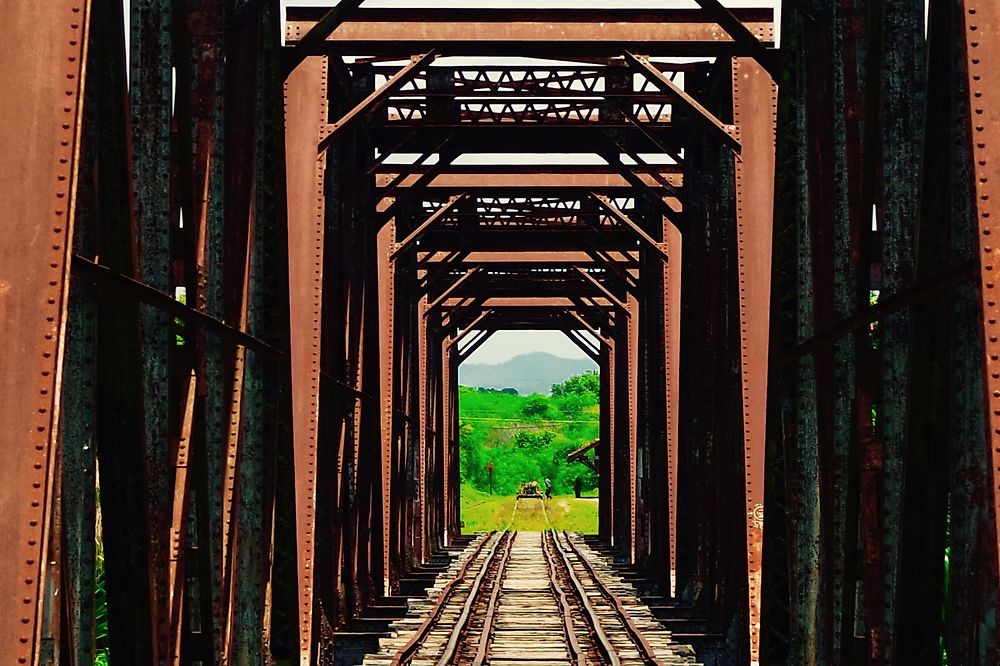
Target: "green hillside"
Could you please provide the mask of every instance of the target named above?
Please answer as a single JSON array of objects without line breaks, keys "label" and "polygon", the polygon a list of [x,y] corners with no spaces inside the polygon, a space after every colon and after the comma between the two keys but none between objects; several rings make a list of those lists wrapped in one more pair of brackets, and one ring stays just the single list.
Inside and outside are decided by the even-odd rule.
[{"label": "green hillside", "polygon": [[464,386],[494,388],[500,389],[510,387],[523,395],[535,393],[548,394],[552,386],[573,375],[588,372],[596,372],[598,366],[590,359],[565,358],[545,352],[530,352],[513,357],[499,364],[482,364],[469,361],[459,365],[459,383]]},{"label": "green hillside", "polygon": [[461,471],[463,483],[481,492],[490,492],[487,464],[494,464],[493,489],[495,495],[515,495],[521,483],[548,478],[553,481],[555,494],[573,494],[575,478],[581,477],[585,494],[594,495],[598,476],[585,464],[566,462],[566,455],[599,437],[599,374],[584,373],[552,386],[552,396],[536,395],[524,396],[466,387],[459,388]]}]

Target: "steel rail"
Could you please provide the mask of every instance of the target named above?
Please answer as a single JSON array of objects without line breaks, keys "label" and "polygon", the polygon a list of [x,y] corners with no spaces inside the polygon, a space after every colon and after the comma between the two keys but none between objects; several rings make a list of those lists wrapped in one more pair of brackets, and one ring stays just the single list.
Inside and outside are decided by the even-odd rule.
[{"label": "steel rail", "polygon": [[[437,621],[455,589],[464,580],[469,569],[476,560],[486,545],[497,532],[493,530],[477,547],[460,569],[457,576],[453,580],[449,581],[441,591],[429,615],[406,644],[396,653],[391,662],[391,666],[399,666],[412,658],[413,654],[422,643],[431,628]],[[490,557],[495,550],[499,540],[494,542]]]},{"label": "steel rail", "polygon": [[[621,622],[646,663],[658,665],[663,663],[658,658],[654,650],[634,622],[619,598],[606,586],[590,563],[570,539],[564,529],[563,534],[567,544],[589,574],[602,594],[613,606]],[[557,546],[561,547],[556,539]]]},{"label": "steel rail", "polygon": [[477,652],[473,662],[473,666],[481,666],[486,662],[493,627],[495,620],[498,603],[506,573],[507,566],[513,547],[513,543],[517,533],[515,532],[509,537],[503,558],[500,562],[495,581],[489,601],[483,627],[479,638]]},{"label": "steel rail", "polygon": [[548,540],[551,536],[550,531],[543,533],[542,548],[546,561],[550,584],[559,601],[561,614],[571,658],[579,666],[585,666],[586,660],[576,635],[572,619],[572,613],[565,590],[558,584],[556,569],[556,565],[548,545]]},{"label": "steel rail", "polygon": [[560,556],[571,582],[585,612],[584,614],[594,633],[598,647],[605,659],[613,666],[620,666],[620,661],[613,645],[605,632],[601,621],[589,600],[586,590],[575,573],[566,553],[558,542],[555,530],[551,531],[556,551]]},{"label": "steel rail", "polygon": [[[474,603],[479,594],[480,589],[499,546],[504,537],[507,537],[501,566],[505,566],[513,543],[513,533],[505,530],[495,544],[475,580],[464,605],[462,611],[453,628],[443,652],[437,663],[438,666],[446,666],[454,663],[459,641],[462,633],[471,618],[471,610]],[[498,580],[503,571],[498,570]]]}]

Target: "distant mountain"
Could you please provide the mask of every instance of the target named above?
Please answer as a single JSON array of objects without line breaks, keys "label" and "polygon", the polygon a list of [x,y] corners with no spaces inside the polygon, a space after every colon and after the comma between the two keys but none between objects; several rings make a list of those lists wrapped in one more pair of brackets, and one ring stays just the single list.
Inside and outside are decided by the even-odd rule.
[{"label": "distant mountain", "polygon": [[499,364],[476,364],[464,363],[459,366],[459,383],[464,386],[502,389],[510,387],[514,388],[522,395],[534,393],[549,394],[553,384],[565,381],[568,377],[585,372],[598,370],[598,366],[589,359],[570,359],[557,356],[544,352],[532,352],[517,356]]}]

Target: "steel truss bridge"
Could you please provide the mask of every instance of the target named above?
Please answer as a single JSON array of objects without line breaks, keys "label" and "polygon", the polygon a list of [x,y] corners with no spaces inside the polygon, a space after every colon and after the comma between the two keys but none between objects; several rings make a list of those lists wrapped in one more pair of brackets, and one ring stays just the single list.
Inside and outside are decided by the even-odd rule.
[{"label": "steel truss bridge", "polygon": [[601,367],[600,539],[622,565],[698,611],[732,664],[931,664],[945,649],[952,664],[997,664],[1000,373],[996,188],[1000,137],[1000,5],[990,0],[929,0],[865,0],[783,2],[780,49],[772,9],[728,9],[715,0],[675,9],[386,9],[345,0],[331,10],[252,0],[133,0],[126,27],[121,3],[104,0],[3,1],[0,53],[0,424],[0,531],[8,548],[0,584],[0,654],[12,664],[92,664],[98,611],[106,600],[108,643],[115,664],[329,663],[342,633],[380,599],[392,595],[460,534],[457,365],[498,329],[562,330]]}]

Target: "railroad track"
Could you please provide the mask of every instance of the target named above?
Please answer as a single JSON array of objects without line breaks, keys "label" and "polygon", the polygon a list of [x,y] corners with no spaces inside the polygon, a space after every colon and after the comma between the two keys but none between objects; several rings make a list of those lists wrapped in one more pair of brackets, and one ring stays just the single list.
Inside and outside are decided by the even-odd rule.
[{"label": "railroad track", "polygon": [[374,666],[469,664],[505,664],[520,666],[551,664],[591,665],[696,664],[691,646],[676,643],[638,599],[632,588],[615,576],[609,566],[571,535],[550,530],[543,532],[514,532],[506,530],[485,535],[470,547],[452,577],[431,590],[432,601],[414,605],[412,616],[394,626],[396,637],[384,640],[379,653],[366,658],[365,665]]}]

